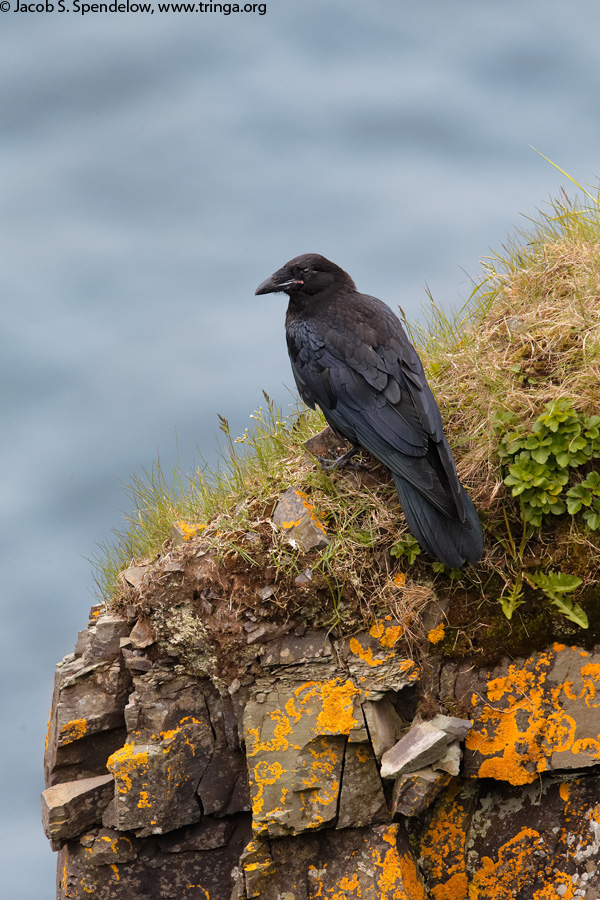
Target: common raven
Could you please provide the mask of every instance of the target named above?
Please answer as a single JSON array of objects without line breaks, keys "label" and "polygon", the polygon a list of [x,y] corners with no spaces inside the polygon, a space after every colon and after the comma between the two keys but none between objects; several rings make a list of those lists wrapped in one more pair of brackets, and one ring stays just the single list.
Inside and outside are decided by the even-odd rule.
[{"label": "common raven", "polygon": [[444,433],[440,411],[425,377],[424,369],[397,316],[380,300],[358,292],[351,277],[341,268],[318,254],[304,254],[293,259],[258,286],[255,293],[286,292],[290,298],[286,317],[286,339],[294,377],[301,397],[313,409],[317,403],[330,426],[354,446],[345,458],[362,446],[391,470],[410,531],[425,551],[449,568],[460,568],[465,562],[476,563],[483,551],[483,535],[477,511],[461,483]]}]

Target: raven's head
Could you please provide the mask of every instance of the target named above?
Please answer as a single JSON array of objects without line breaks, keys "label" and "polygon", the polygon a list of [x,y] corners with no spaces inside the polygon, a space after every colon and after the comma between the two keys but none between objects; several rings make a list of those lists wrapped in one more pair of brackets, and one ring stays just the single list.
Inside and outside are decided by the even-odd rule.
[{"label": "raven's head", "polygon": [[333,286],[355,289],[354,283],[348,274],[342,269],[326,258],[317,254],[310,253],[299,256],[290,261],[259,285],[254,294],[259,295],[274,292],[284,292],[291,296],[312,296],[323,293]]}]

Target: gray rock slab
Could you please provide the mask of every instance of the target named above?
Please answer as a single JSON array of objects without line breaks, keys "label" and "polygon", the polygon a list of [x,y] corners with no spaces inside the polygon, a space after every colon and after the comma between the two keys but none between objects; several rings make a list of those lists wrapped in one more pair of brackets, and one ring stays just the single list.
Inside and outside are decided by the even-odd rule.
[{"label": "gray rock slab", "polygon": [[86,829],[101,822],[103,813],[113,796],[114,790],[113,777],[109,774],[59,784],[48,788],[42,792],[42,824],[47,838],[52,842],[54,849],[58,849],[65,841],[75,838]]},{"label": "gray rock slab", "polygon": [[418,815],[427,809],[441,790],[450,782],[451,775],[445,772],[435,771],[431,767],[427,767],[415,772],[400,775],[395,782],[392,800],[392,808],[394,815],[400,814],[409,817]]},{"label": "gray rock slab", "polygon": [[394,746],[383,755],[381,763],[381,777],[388,779],[397,777],[401,773],[409,773],[428,766],[445,756],[446,749],[452,738],[445,732],[433,726],[428,721],[413,726]]},{"label": "gray rock slab", "polygon": [[389,697],[376,701],[365,701],[362,707],[374,753],[377,760],[381,760],[382,756],[395,745],[403,728],[403,724]]},{"label": "gray rock slab", "polygon": [[354,828],[383,823],[391,820],[387,807],[384,792],[375,757],[371,745],[367,743],[347,743],[345,751],[342,781],[339,803],[339,808],[336,828]]},{"label": "gray rock slab", "polygon": [[328,545],[329,540],[325,527],[321,521],[315,508],[306,494],[298,488],[290,487],[281,498],[273,514],[273,521],[283,532],[288,542],[306,552],[314,548],[321,549]]}]

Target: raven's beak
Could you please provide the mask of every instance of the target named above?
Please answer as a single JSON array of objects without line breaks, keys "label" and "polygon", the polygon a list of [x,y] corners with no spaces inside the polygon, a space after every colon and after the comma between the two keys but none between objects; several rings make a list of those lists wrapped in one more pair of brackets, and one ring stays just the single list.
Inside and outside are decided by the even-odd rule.
[{"label": "raven's beak", "polygon": [[286,277],[277,272],[276,272],[260,284],[255,291],[255,295],[265,294],[275,292],[283,292],[290,287],[299,284],[303,284],[303,281],[296,279],[292,279],[282,280]]}]

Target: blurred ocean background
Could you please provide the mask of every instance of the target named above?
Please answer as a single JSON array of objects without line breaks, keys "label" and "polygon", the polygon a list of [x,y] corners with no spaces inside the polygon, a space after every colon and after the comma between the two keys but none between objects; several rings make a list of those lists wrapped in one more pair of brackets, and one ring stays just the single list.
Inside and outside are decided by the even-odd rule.
[{"label": "blurred ocean background", "polygon": [[56,858],[48,849],[39,821],[43,745],[55,663],[73,648],[94,598],[90,557],[128,510],[121,483],[160,457],[162,466],[190,472],[201,458],[216,460],[217,412],[229,418],[234,434],[242,433],[265,391],[286,405],[292,383],[283,334],[284,296],[253,297],[257,284],[299,252],[321,252],[349,271],[360,288],[418,318],[429,287],[437,303],[456,307],[469,293],[480,259],[560,191],[569,182],[530,148],[532,144],[583,183],[595,183],[600,170],[600,8],[596,0],[465,0],[391,3],[376,0],[267,0],[267,13],[55,13],[0,11],[0,239],[2,414],[0,521],[2,551],[0,900],[53,900]]}]

